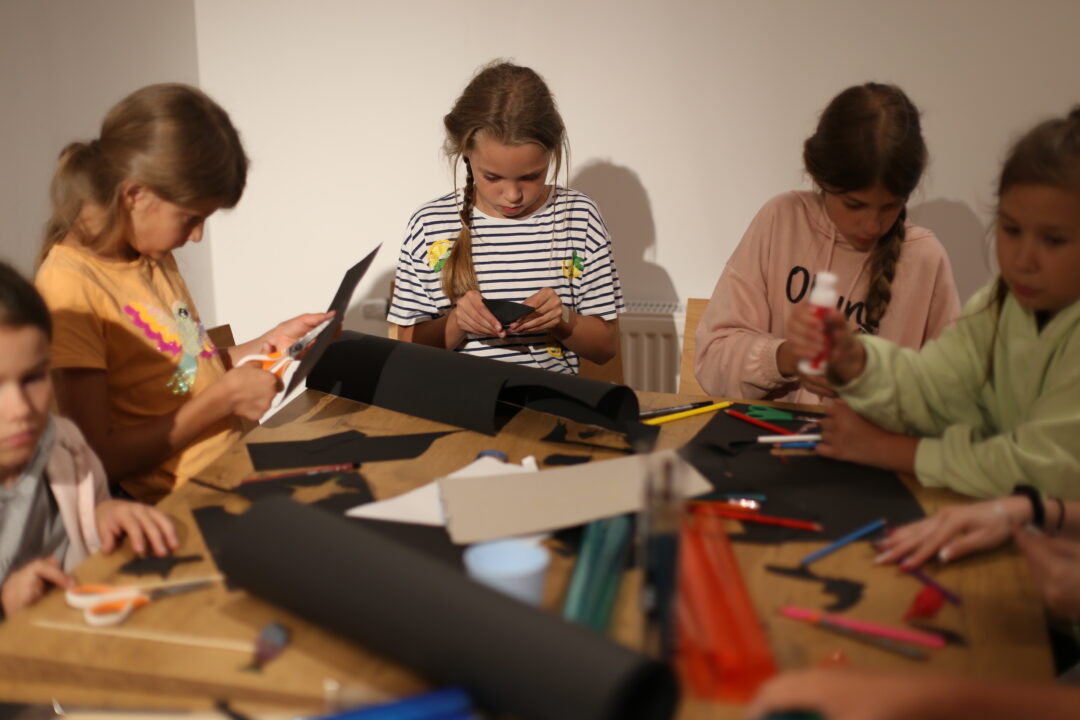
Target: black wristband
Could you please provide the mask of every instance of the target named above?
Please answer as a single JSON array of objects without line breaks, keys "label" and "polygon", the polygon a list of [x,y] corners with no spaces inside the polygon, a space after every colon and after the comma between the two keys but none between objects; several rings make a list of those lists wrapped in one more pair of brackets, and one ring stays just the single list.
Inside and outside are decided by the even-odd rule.
[{"label": "black wristband", "polygon": [[1040,529],[1045,529],[1045,510],[1040,492],[1032,486],[1022,484],[1014,487],[1012,495],[1023,495],[1027,497],[1031,503],[1033,512],[1032,523]]},{"label": "black wristband", "polygon": [[1057,524],[1053,534],[1056,536],[1060,534],[1063,528],[1065,519],[1065,505],[1063,499],[1059,497],[1055,497],[1054,500],[1058,503],[1059,509],[1059,516]]}]

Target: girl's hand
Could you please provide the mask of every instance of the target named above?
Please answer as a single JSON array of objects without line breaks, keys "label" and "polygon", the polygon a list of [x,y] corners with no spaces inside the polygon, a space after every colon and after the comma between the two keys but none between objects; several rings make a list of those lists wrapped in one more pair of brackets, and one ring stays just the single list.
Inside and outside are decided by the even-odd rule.
[{"label": "girl's hand", "polygon": [[811,306],[805,305],[797,308],[789,320],[786,333],[792,354],[798,359],[812,359],[825,350],[825,333],[831,337],[831,348],[827,359],[829,375],[843,383],[849,382],[861,374],[865,366],[865,349],[851,330],[841,313],[833,309],[826,310],[824,320],[818,318]]},{"label": "girl's hand", "polygon": [[896,529],[879,546],[882,551],[874,561],[878,563],[891,563],[899,561],[902,569],[916,568],[936,553],[939,560],[944,562],[1001,545],[1009,539],[1014,531],[1029,521],[1031,516],[1031,503],[1027,498],[1014,496],[1005,498],[949,507],[931,517]]},{"label": "girl's hand", "polygon": [[1014,539],[1027,558],[1031,576],[1044,601],[1047,608],[1057,615],[1072,620],[1080,619],[1080,546],[1077,542],[1060,538],[1051,538],[1039,532],[1030,532],[1025,529],[1016,529],[1013,534]]},{"label": "girl's hand", "polygon": [[558,325],[561,320],[563,304],[560,298],[551,287],[546,287],[523,301],[523,304],[533,307],[534,311],[509,326],[508,331],[515,334],[520,334],[550,329]]},{"label": "girl's hand", "polygon": [[218,382],[222,384],[222,389],[225,394],[225,402],[230,414],[249,420],[258,421],[269,409],[275,396],[283,387],[281,380],[275,375],[258,367],[251,362],[228,371]]},{"label": "girl's hand", "polygon": [[320,324],[334,316],[334,311],[323,313],[313,313],[303,314],[281,323],[260,338],[264,347],[269,346],[267,352],[272,352],[286,349]]},{"label": "girl's hand", "polygon": [[894,435],[859,415],[841,400],[825,405],[825,414],[820,423],[822,438],[816,449],[818,454],[834,459],[873,465],[877,454],[877,446],[880,441]]},{"label": "girl's hand", "polygon": [[794,711],[817,712],[829,720],[895,720],[920,716],[918,708],[913,706],[919,696],[920,679],[902,676],[879,675],[842,669],[813,669],[784,673],[765,683],[754,700],[745,708],[744,717],[748,720],[759,720],[771,715]]},{"label": "girl's hand", "polygon": [[471,290],[458,298],[457,302],[453,311],[454,319],[459,328],[467,333],[484,336],[506,337],[507,333],[499,322],[483,303],[483,299],[479,291]]},{"label": "girl's hand", "polygon": [[61,569],[59,562],[54,555],[33,560],[10,573],[0,589],[0,602],[6,617],[37,602],[44,594],[50,584],[63,588],[68,588],[74,584],[74,580]]},{"label": "girl's hand", "polygon": [[109,554],[119,546],[119,540],[126,534],[130,539],[134,553],[140,557],[144,557],[150,548],[157,557],[163,557],[168,555],[180,545],[171,518],[154,508],[140,503],[117,500],[106,500],[97,505],[95,512],[97,527],[102,543],[102,553]]}]

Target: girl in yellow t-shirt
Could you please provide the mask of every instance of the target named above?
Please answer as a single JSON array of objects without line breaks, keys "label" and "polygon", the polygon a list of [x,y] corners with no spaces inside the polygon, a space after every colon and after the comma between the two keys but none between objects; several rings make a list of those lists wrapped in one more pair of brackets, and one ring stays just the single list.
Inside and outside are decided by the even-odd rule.
[{"label": "girl in yellow t-shirt", "polygon": [[208,337],[171,252],[189,241],[201,241],[205,220],[217,210],[237,205],[245,185],[248,161],[237,132],[226,112],[200,90],[177,83],[145,86],[119,102],[105,117],[99,140],[72,143],[62,151],[52,184],[53,214],[47,225],[36,283],[54,316],[53,371],[60,411],[76,422],[103,463],[110,479],[138,499],[154,502],[217,456],[236,435],[239,418],[256,420],[268,409],[281,384],[275,375],[252,366],[233,367],[233,362],[247,354],[285,348],[329,316],[308,313],[282,323],[252,341],[226,349],[217,349]]}]

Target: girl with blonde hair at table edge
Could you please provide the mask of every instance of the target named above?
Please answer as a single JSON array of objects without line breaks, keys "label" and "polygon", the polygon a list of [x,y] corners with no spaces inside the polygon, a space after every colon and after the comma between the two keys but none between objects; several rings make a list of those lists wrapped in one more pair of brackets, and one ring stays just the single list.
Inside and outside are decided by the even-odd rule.
[{"label": "girl with blonde hair at table edge", "polygon": [[803,161],[818,191],[792,191],[774,197],[759,211],[724,268],[696,332],[695,376],[705,392],[713,396],[815,403],[834,394],[818,377],[798,374],[797,359],[785,332],[791,314],[808,302],[818,271],[829,271],[838,276],[837,288],[844,319],[859,332],[883,337],[907,347],[918,348],[955,320],[961,306],[946,253],[932,232],[907,222],[907,201],[921,179],[927,156],[918,110],[899,87],[868,82],[845,89],[827,105],[812,136],[804,142]]},{"label": "girl with blonde hair at table edge", "polygon": [[164,556],[179,546],[172,520],[157,510],[138,503],[110,499],[102,466],[74,424],[51,413],[52,388],[49,373],[50,316],[44,302],[32,285],[7,264],[0,263],[0,370],[0,619],[36,602],[51,584],[68,588],[73,582],[68,573],[93,551],[113,552],[123,534],[129,535],[134,553]]},{"label": "girl with blonde hair at table edge", "polygon": [[[456,168],[459,158],[465,169],[465,187],[422,206],[411,218],[400,253],[388,321],[399,326],[398,338],[496,360],[567,373],[578,373],[580,356],[597,363],[608,362],[617,351],[615,319],[625,309],[608,231],[594,202],[582,193],[554,184],[566,158],[566,131],[552,95],[541,77],[529,68],[498,62],[486,66],[473,78],[444,119],[446,138],[444,149]],[[484,304],[485,299],[517,302],[535,309],[504,327]]]},{"label": "girl with blonde hair at table edge", "polygon": [[176,83],[146,86],[120,101],[105,117],[98,140],[71,143],[62,151],[52,184],[53,213],[47,225],[36,284],[53,314],[53,371],[59,408],[78,425],[104,465],[110,479],[139,500],[156,501],[216,457],[237,437],[240,419],[257,420],[268,409],[281,384],[277,376],[251,365],[233,368],[233,362],[251,353],[284,349],[328,316],[308,313],[282,323],[252,341],[226,349],[217,348],[208,337],[172,252],[183,245],[201,240],[206,219],[219,209],[235,207],[245,187],[248,162],[238,134],[226,112],[198,89]]},{"label": "girl with blonde hair at table edge", "polygon": [[789,334],[799,357],[810,357],[823,348],[824,331],[833,336],[827,364],[830,383],[844,401],[831,406],[822,424],[823,441],[817,447],[822,455],[914,474],[922,484],[982,497],[1003,496],[1022,483],[1063,498],[1080,499],[1080,128],[1079,105],[1068,116],[1044,122],[1022,137],[1011,149],[999,178],[995,249],[1001,275],[970,299],[959,322],[917,353],[875,337],[853,335],[838,312],[829,312],[822,322],[807,312],[793,317]]}]

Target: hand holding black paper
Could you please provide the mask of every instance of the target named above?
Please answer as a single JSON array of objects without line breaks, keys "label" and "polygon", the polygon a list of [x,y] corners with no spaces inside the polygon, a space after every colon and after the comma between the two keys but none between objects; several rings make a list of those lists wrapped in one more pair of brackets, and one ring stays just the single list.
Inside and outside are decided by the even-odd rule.
[{"label": "hand holding black paper", "polygon": [[481,295],[477,290],[472,290],[459,297],[452,311],[452,319],[463,333],[469,333],[484,336],[506,337],[507,332],[503,328],[501,324],[485,305]]}]

